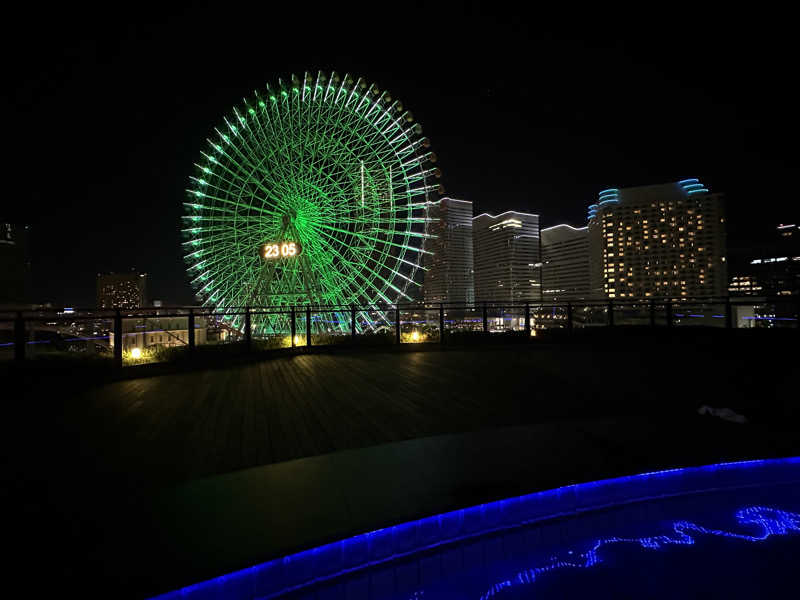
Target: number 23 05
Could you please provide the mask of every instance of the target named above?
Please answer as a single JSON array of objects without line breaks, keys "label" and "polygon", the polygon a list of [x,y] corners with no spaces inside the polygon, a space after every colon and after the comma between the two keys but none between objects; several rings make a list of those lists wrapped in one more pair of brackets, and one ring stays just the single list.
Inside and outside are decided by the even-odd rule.
[{"label": "number 23 05", "polygon": [[299,249],[297,243],[293,242],[280,242],[282,243],[266,244],[262,244],[262,256],[266,259],[270,259],[294,257],[299,253]]}]

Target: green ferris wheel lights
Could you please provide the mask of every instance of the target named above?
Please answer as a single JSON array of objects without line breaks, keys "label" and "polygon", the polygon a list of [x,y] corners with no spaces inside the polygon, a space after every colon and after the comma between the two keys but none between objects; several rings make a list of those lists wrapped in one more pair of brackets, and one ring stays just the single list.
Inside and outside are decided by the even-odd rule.
[{"label": "green ferris wheel lights", "polygon": [[[278,82],[234,109],[214,132],[190,182],[184,217],[184,253],[191,281],[204,305],[224,310],[247,306],[269,307],[390,304],[412,300],[410,288],[417,287],[428,230],[427,202],[439,189],[435,154],[429,150],[429,142],[402,103],[362,79],[319,72]],[[284,333],[289,330],[287,318],[254,313],[252,323],[254,333]],[[333,314],[326,324],[314,323],[315,330],[349,328],[349,316]],[[242,325],[242,318],[232,316],[229,320],[236,328]]]}]

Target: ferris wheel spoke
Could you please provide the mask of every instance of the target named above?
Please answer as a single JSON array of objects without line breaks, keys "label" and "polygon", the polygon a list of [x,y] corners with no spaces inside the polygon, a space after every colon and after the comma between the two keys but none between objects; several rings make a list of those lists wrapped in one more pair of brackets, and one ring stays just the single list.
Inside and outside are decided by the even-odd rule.
[{"label": "ferris wheel spoke", "polygon": [[[363,267],[376,279],[382,281],[387,286],[395,291],[407,299],[411,300],[411,298],[403,291],[395,286],[389,281],[384,278],[380,273],[380,268],[385,267],[385,265],[379,262],[375,261],[378,267],[378,271],[363,263]],[[386,297],[384,291],[379,288],[372,283],[372,279],[364,278],[381,296],[385,302],[392,303],[392,301]],[[337,255],[341,261],[352,264],[336,250],[331,250]],[[361,273],[360,271],[356,271],[357,275]]]}]

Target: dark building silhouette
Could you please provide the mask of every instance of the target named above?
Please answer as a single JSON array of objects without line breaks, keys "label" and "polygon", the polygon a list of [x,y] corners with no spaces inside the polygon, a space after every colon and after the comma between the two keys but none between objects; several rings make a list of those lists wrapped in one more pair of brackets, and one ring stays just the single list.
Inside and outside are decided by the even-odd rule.
[{"label": "dark building silhouette", "polygon": [[734,295],[789,296],[800,296],[800,224],[781,224],[776,227],[774,235],[764,243],[751,244],[744,248],[735,249],[733,253],[733,274],[729,286],[730,293]]},{"label": "dark building silhouette", "polygon": [[0,305],[11,307],[28,305],[32,302],[31,295],[30,227],[27,225],[23,225],[0,222]]},{"label": "dark building silhouette", "polygon": [[792,326],[796,323],[798,302],[800,298],[800,226],[796,224],[782,224],[777,226],[768,239],[732,249],[731,256],[731,277],[728,289],[732,297],[753,297],[753,305],[737,305],[737,327],[761,327]]}]

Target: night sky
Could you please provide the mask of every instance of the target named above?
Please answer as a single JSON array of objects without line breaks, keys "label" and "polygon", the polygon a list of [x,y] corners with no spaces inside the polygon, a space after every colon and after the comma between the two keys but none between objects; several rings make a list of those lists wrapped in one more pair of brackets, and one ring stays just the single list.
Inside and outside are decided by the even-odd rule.
[{"label": "night sky", "polygon": [[252,90],[297,71],[335,70],[373,80],[405,103],[433,143],[448,195],[474,201],[477,212],[516,209],[540,212],[544,224],[585,224],[586,207],[602,188],[667,182],[694,176],[728,197],[730,243],[741,245],[779,222],[795,222],[799,214],[793,186],[796,163],[790,142],[797,138],[795,36],[788,19],[773,15],[702,13],[666,3],[661,13],[587,14],[576,3],[563,14],[517,12],[516,4],[367,3],[346,11],[339,2],[318,10],[308,3],[282,3],[296,9],[224,2],[165,12],[160,4],[131,3],[122,8],[71,8],[54,12],[43,5],[5,13],[4,53],[5,181],[0,219],[32,224],[34,300],[81,306],[93,306],[96,272],[139,269],[150,273],[150,296],[171,303],[193,302],[181,257],[180,218],[187,180],[212,128]]}]

